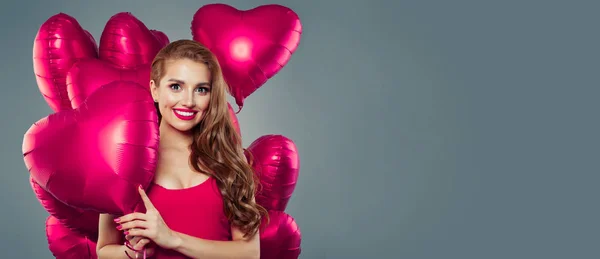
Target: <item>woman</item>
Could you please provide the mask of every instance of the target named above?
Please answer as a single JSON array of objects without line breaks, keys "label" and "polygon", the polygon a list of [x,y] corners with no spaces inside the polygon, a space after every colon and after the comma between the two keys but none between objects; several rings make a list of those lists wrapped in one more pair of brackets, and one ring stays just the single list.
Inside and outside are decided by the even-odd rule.
[{"label": "woman", "polygon": [[145,213],[134,213],[118,217],[102,214],[100,220],[97,253],[99,258],[140,258],[142,248],[146,249],[147,256],[158,258],[259,258],[259,228],[262,216],[266,216],[266,210],[255,202],[255,182],[253,170],[247,161],[238,135],[229,117],[226,95],[226,86],[217,58],[206,48],[193,40],[180,40],[171,43],[159,52],[152,63],[150,87],[159,115],[160,142],[157,169],[153,183],[147,194],[142,188],[138,188],[145,207]]}]

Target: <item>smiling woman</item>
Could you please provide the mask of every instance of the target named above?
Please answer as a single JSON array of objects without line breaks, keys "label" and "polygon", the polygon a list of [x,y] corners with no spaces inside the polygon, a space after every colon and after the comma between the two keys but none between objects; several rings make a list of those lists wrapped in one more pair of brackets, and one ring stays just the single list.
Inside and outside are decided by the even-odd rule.
[{"label": "smiling woman", "polygon": [[180,40],[170,44],[159,52],[152,64],[150,88],[159,116],[160,143],[156,174],[148,194],[140,187],[140,194],[144,202],[145,213],[135,213],[116,218],[112,215],[101,214],[97,249],[99,258],[125,258],[138,255],[142,248],[155,258],[259,258],[259,228],[262,217],[267,215],[266,210],[255,202],[255,175],[245,156],[240,137],[230,119],[226,95],[227,86],[216,58],[207,48],[192,40]]}]

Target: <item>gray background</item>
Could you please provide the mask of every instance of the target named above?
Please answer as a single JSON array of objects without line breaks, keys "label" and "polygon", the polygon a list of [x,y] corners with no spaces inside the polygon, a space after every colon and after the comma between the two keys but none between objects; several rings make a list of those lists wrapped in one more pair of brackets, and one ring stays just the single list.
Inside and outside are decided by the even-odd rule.
[{"label": "gray background", "polygon": [[[303,235],[301,258],[486,258],[598,258],[599,229],[598,188],[598,99],[599,39],[598,5],[590,1],[443,1],[238,1],[223,1],[243,10],[267,3],[279,3],[294,9],[301,17],[304,28],[301,45],[287,66],[273,79],[247,99],[245,109],[239,114],[245,145],[263,134],[284,134],[295,141],[300,151],[301,173],[297,188],[287,210],[299,222]],[[21,152],[22,135],[32,123],[51,112],[37,89],[32,68],[32,44],[37,29],[49,17],[61,11],[73,16],[98,39],[108,18],[119,11],[131,11],[149,27],[165,31],[171,40],[192,37],[189,29],[192,15],[205,1],[73,1],[3,1],[0,16],[1,142],[0,163],[3,167],[0,191],[0,258],[50,258],[44,231],[45,213],[30,189]]]}]

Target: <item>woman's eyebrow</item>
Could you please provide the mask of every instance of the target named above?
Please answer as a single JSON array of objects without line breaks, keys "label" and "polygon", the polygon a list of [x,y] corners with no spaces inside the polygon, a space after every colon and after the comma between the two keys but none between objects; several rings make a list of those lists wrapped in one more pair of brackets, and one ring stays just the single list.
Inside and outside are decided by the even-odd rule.
[{"label": "woman's eyebrow", "polygon": [[[185,82],[182,80],[177,79],[173,78],[171,78],[167,81],[172,82],[174,82],[180,84],[185,85]],[[197,84],[196,87],[200,87],[202,86],[211,88],[211,84],[208,82],[201,82]]]},{"label": "woman's eyebrow", "polygon": [[167,81],[174,82],[175,82],[179,84],[185,84],[185,82],[181,80],[172,78]]}]

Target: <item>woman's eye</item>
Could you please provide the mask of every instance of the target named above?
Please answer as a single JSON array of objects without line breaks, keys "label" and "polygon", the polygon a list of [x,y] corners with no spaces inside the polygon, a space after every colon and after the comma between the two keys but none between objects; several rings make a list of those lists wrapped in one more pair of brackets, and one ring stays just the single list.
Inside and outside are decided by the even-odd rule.
[{"label": "woman's eye", "polygon": [[208,92],[208,89],[204,87],[198,87],[200,88],[196,88],[196,91],[200,93],[204,93]]},{"label": "woman's eye", "polygon": [[171,83],[170,88],[174,90],[179,90],[181,88],[179,84],[172,84]]}]

